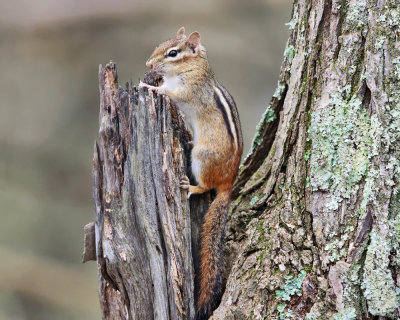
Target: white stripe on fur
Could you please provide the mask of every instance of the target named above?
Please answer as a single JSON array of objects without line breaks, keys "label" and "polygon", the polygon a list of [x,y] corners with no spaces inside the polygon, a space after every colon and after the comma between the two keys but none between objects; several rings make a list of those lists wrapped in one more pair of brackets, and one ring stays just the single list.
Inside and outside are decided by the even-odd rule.
[{"label": "white stripe on fur", "polygon": [[224,107],[226,113],[228,117],[230,127],[234,140],[236,149],[238,148],[238,144],[237,135],[234,122],[233,121],[231,108],[229,104],[224,97],[222,93],[218,87],[214,87],[214,89],[218,96],[220,100]]}]

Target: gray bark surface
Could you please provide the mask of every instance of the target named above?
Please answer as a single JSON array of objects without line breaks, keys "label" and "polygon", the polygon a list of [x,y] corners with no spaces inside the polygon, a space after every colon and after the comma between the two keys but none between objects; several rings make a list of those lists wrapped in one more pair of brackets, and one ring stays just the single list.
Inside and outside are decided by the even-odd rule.
[{"label": "gray bark surface", "polygon": [[[192,241],[193,237],[191,231],[198,229],[194,219],[190,219],[189,204],[186,198],[186,191],[182,192],[179,187],[179,181],[185,173],[189,151],[188,143],[190,135],[185,128],[180,113],[163,97],[154,97],[134,88],[127,84],[127,89],[118,87],[116,66],[111,62],[99,70],[100,92],[100,125],[99,140],[95,143],[93,177],[93,196],[96,216],[95,225],[97,262],[99,269],[99,283],[100,303],[104,319],[192,319],[194,314]],[[198,208],[206,206],[207,202],[198,197],[191,202],[196,203]]]},{"label": "gray bark surface", "polygon": [[277,90],[258,127],[251,154],[244,162],[236,186],[237,198],[233,205],[226,246],[226,261],[230,271],[224,296],[212,319],[400,319],[399,203],[400,77],[400,7],[397,1],[368,1],[364,0],[324,1],[296,0],[293,7],[292,18],[288,25],[292,31],[286,47]]}]

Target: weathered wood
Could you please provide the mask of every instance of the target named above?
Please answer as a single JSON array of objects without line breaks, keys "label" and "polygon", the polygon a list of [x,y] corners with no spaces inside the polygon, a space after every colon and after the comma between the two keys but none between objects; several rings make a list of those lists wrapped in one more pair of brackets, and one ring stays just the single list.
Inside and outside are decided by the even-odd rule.
[{"label": "weathered wood", "polygon": [[128,85],[126,91],[118,87],[116,66],[111,62],[105,68],[101,67],[99,72],[100,88],[100,137],[94,149],[93,193],[96,215],[96,247],[100,286],[100,302],[104,319],[193,319],[195,315],[194,306],[194,278],[192,252],[192,229],[197,229],[190,218],[189,204],[186,198],[186,192],[179,189],[179,182],[188,164],[190,134],[186,130],[180,114],[164,97],[155,97]]},{"label": "weathered wood", "polygon": [[95,226],[94,222],[90,222],[90,223],[84,226],[84,248],[82,261],[84,263],[88,261],[95,261],[96,259],[96,253],[95,232]]}]

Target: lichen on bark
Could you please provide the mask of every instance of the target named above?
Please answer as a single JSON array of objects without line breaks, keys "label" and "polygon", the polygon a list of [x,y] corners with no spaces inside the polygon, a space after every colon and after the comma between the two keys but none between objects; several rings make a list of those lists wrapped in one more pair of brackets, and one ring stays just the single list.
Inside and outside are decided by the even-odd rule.
[{"label": "lichen on bark", "polygon": [[[221,304],[212,319],[372,319],[375,315],[383,319],[394,319],[400,316],[399,220],[400,126],[400,10],[396,1],[340,0],[308,2],[299,0],[294,2],[292,18],[288,25],[292,32],[286,47],[277,90],[272,100],[277,99],[281,110],[277,115],[278,124],[273,142],[264,149],[264,157],[251,168],[247,163],[260,156],[256,151],[263,148],[269,133],[258,129],[253,148],[239,176],[239,182],[246,176],[247,182],[242,183],[238,198],[234,201],[227,236],[227,264],[232,265]],[[306,269],[307,275],[302,281],[301,296],[282,294],[289,277],[297,279]]]},{"label": "lichen on bark", "polygon": [[312,119],[309,134],[309,138],[312,142],[312,151],[310,160],[311,178],[311,185],[314,190],[328,190],[331,196],[331,200],[327,205],[327,209],[337,210],[341,202],[357,192],[359,182],[365,177],[368,171],[369,163],[369,158],[373,156],[372,149],[372,138],[371,133],[372,129],[371,120],[360,99],[353,96],[347,101],[342,97],[343,91],[333,96],[328,107],[320,110],[316,110],[312,115]]}]

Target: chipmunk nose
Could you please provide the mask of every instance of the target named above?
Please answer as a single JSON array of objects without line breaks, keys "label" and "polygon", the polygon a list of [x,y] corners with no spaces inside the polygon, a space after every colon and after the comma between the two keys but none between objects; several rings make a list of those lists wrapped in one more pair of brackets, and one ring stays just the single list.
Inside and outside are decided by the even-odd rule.
[{"label": "chipmunk nose", "polygon": [[153,68],[153,65],[149,59],[146,63],[146,66],[151,69]]}]

